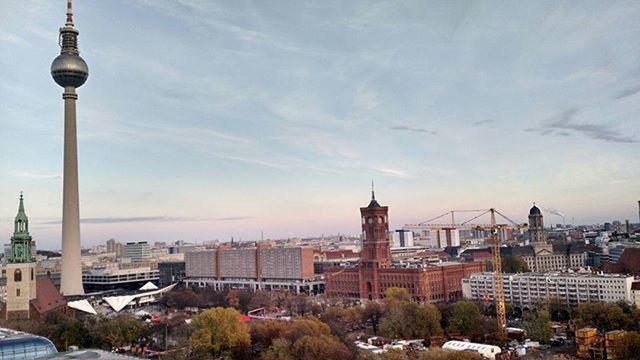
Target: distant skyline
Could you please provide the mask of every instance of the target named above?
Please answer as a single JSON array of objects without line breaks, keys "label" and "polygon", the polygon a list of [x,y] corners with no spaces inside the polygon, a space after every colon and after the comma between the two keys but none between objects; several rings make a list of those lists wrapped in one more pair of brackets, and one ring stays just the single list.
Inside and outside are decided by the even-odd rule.
[{"label": "distant skyline", "polygon": [[[640,3],[636,1],[549,2],[529,1],[330,1],[218,2],[191,0],[73,1],[81,54],[91,69],[88,83],[78,90],[78,120],[82,246],[101,244],[112,237],[120,241],[195,241],[240,239],[279,238],[360,233],[359,207],[368,204],[371,179],[375,180],[377,199],[389,209],[391,227],[422,221],[453,209],[497,208],[513,219],[524,223],[531,204],[563,213],[568,222],[599,223],[615,220],[638,222],[640,180]],[[0,2],[0,129],[0,238],[9,243],[21,189],[35,242],[43,249],[60,249],[62,198],[62,90],[52,81],[48,68],[59,51],[56,32],[64,24],[65,0],[10,0]],[[561,217],[545,212],[545,224],[562,223]]]}]

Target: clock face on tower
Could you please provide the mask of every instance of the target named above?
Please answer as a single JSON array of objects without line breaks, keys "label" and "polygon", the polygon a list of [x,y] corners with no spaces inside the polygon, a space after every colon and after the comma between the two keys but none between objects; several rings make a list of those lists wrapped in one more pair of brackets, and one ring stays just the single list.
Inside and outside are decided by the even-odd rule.
[{"label": "clock face on tower", "polygon": [[370,217],[368,219],[368,223],[371,224],[372,224],[374,220],[372,219],[374,218]]}]

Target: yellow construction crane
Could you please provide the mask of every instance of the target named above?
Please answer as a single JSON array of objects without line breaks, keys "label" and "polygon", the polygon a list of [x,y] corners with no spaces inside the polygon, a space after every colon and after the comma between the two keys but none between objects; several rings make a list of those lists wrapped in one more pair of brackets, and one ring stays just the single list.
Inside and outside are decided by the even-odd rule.
[{"label": "yellow construction crane", "polygon": [[[506,331],[506,313],[504,289],[502,269],[502,264],[500,254],[500,242],[498,232],[500,226],[496,222],[496,214],[500,216],[512,224],[518,229],[527,227],[527,224],[519,224],[502,214],[494,208],[486,210],[453,210],[434,218],[421,223],[415,226],[426,225],[449,214],[451,215],[451,226],[458,226],[462,227],[466,226],[471,222],[489,213],[491,218],[490,224],[484,224],[473,227],[479,230],[486,230],[488,226],[491,233],[492,258],[494,290],[495,295],[494,298],[498,330],[498,336],[505,339]],[[482,212],[482,213],[466,221],[459,224],[455,224],[454,213],[465,212]]]},{"label": "yellow construction crane", "polygon": [[492,244],[493,266],[494,287],[496,312],[498,332],[499,338],[505,338],[506,324],[506,313],[504,289],[503,285],[502,268],[500,252],[500,246],[498,234],[498,228],[496,224],[496,217],[495,219],[496,210],[492,208],[490,209],[491,215],[491,234]]}]

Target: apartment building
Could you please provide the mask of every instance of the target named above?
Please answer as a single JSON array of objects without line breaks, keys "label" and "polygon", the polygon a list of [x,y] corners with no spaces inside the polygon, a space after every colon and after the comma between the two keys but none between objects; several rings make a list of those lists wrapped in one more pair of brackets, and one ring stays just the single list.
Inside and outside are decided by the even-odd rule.
[{"label": "apartment building", "polygon": [[151,258],[151,254],[150,245],[145,241],[141,242],[129,242],[124,245],[124,252],[123,257],[131,259],[131,261],[135,262],[147,260]]},{"label": "apartment building", "polygon": [[238,288],[254,290],[271,290],[284,289],[297,293],[320,294],[324,289],[324,282],[320,276],[314,274],[313,249],[305,247],[272,247],[268,245],[261,244],[257,247],[230,248],[222,246],[216,250],[202,251],[197,251],[185,253],[185,281],[187,285],[194,284],[201,287],[212,287],[217,290],[222,290],[228,288]]},{"label": "apartment building", "polygon": [[[515,306],[526,307],[532,307],[543,302],[547,299],[555,297],[563,300],[570,305],[576,305],[595,301],[612,302],[623,301],[629,303],[633,303],[632,292],[633,276],[626,276],[614,274],[570,273],[550,272],[552,273],[543,273],[503,274],[505,301]],[[490,300],[494,299],[493,273],[485,272],[473,274],[468,278],[462,280],[462,291],[464,299],[475,300]]]}]

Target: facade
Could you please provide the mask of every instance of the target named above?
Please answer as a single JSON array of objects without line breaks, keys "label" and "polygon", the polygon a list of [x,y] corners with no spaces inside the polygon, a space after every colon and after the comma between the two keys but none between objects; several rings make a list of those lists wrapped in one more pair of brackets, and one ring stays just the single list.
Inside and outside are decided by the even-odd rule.
[{"label": "facade", "polygon": [[184,278],[186,269],[185,262],[183,261],[169,261],[165,262],[158,262],[159,280],[159,286],[162,287],[167,286],[176,282]]},{"label": "facade", "polygon": [[398,287],[406,289],[415,301],[430,302],[452,301],[462,298],[461,280],[475,272],[481,272],[485,270],[485,264],[480,262],[466,263],[443,262],[432,264],[393,264],[389,240],[386,235],[388,230],[388,207],[379,206],[372,191],[372,199],[368,206],[360,209],[363,238],[362,249],[358,263],[348,267],[324,268],[325,280],[325,291],[329,297],[343,298],[357,300],[375,300],[383,298],[385,290],[391,287]]},{"label": "facade", "polygon": [[61,273],[61,286],[60,291],[66,296],[83,294],[83,289],[81,269],[81,251],[78,176],[76,114],[77,88],[84,84],[88,77],[88,67],[85,61],[79,56],[78,39],[79,32],[74,27],[71,0],[67,1],[66,25],[59,30],[59,44],[61,48],[60,55],[53,60],[51,67],[51,74],[55,82],[63,88],[64,110],[63,205],[62,228],[62,249],[63,257]]},{"label": "facade", "polygon": [[400,229],[393,232],[393,247],[414,247],[413,232],[411,232],[413,231]]},{"label": "facade", "polygon": [[136,290],[148,282],[158,283],[159,279],[159,271],[156,269],[144,268],[120,269],[94,269],[82,274],[83,283],[86,291],[91,292],[120,289]]},{"label": "facade", "polygon": [[216,250],[185,252],[185,261],[186,283],[201,286],[210,286],[220,290],[228,288],[245,288],[253,290],[265,290],[286,289],[298,293],[318,294],[323,291],[324,285],[321,277],[314,273],[313,249],[305,247],[275,247],[261,245],[257,247],[243,248],[233,248],[222,246]]},{"label": "facade", "polygon": [[564,244],[552,244],[537,243],[528,246],[508,247],[501,248],[501,256],[510,255],[519,257],[526,262],[529,269],[534,272],[562,271],[568,269],[585,268],[588,264],[588,246],[576,243]]},{"label": "facade", "polygon": [[[566,273],[552,272],[543,273],[503,274],[505,301],[515,306],[532,308],[542,303],[549,298],[557,297],[563,300],[568,304],[573,306],[583,303],[587,303],[595,301],[612,302],[623,301],[627,303],[632,303],[632,289],[633,277],[616,275],[583,273]],[[471,300],[488,300],[494,298],[493,279],[493,273],[477,273],[462,281],[463,298]]]},{"label": "facade", "polygon": [[131,259],[131,261],[136,262],[143,261],[147,260],[151,258],[151,251],[149,243],[145,241],[143,242],[129,242],[124,245],[124,250],[123,257]]},{"label": "facade", "polygon": [[637,281],[632,284],[631,292],[632,294],[632,304],[636,306],[636,307],[640,307],[640,281]]},{"label": "facade", "polygon": [[14,225],[14,233],[11,239],[11,255],[6,266],[7,280],[6,293],[5,318],[9,320],[30,319],[30,302],[37,297],[36,280],[36,260],[31,252],[32,248],[31,244],[32,238],[29,233],[29,221],[24,209],[23,197],[21,193],[20,197],[18,213],[15,218]]},{"label": "facade", "polygon": [[503,256],[508,255],[518,256],[524,260],[531,271],[535,272],[562,271],[568,269],[575,269],[587,266],[588,254],[588,248],[585,244],[573,243],[563,244],[557,243],[551,244],[547,242],[542,215],[539,208],[534,205],[529,212],[529,236],[530,244],[526,246],[521,246],[501,248],[499,253]]}]

